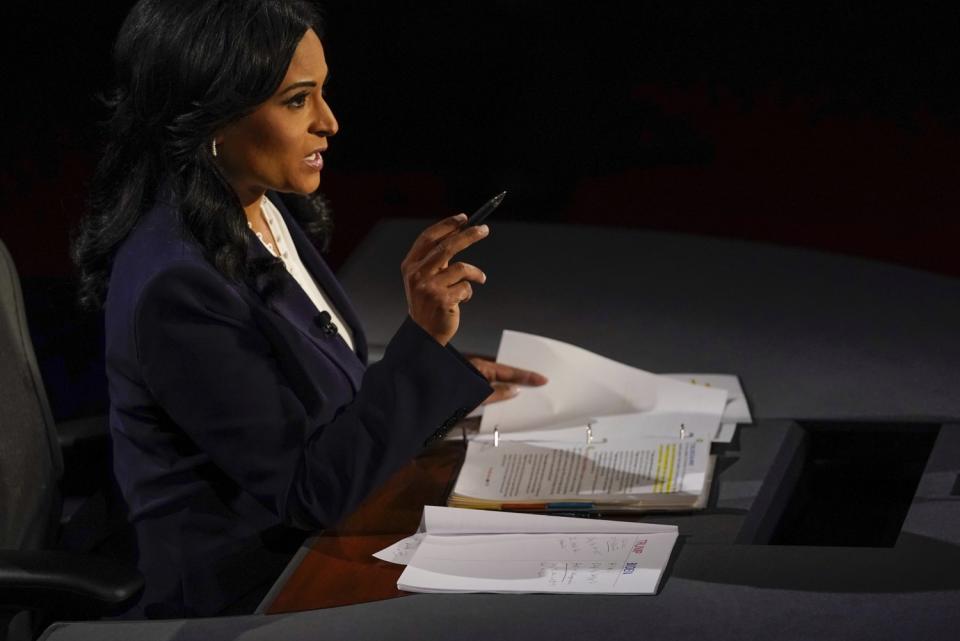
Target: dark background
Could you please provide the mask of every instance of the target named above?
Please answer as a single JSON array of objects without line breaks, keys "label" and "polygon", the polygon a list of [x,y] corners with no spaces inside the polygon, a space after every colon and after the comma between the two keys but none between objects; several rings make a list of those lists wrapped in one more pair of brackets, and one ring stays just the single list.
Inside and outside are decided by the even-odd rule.
[{"label": "dark background", "polygon": [[[495,219],[581,223],[670,230],[810,247],[887,261],[954,276],[960,275],[958,150],[960,141],[960,2],[912,2],[890,9],[870,2],[797,3],[559,2],[511,0],[476,2],[326,1],[329,99],[342,127],[325,158],[322,186],[335,210],[337,226],[329,259],[336,268],[380,217],[437,217],[474,208],[503,188],[511,192]],[[85,210],[86,185],[99,152],[97,122],[105,116],[94,95],[110,85],[110,44],[131,2],[72,3],[64,6],[15,0],[4,7],[4,160],[0,183],[0,236],[11,250],[23,280],[31,330],[58,419],[102,411],[106,402],[100,317],[75,311],[67,239]]]}]

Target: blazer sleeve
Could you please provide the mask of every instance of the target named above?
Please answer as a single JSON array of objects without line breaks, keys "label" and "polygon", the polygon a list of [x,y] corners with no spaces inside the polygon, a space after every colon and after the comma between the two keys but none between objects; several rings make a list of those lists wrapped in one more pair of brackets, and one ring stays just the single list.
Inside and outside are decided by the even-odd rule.
[{"label": "blazer sleeve", "polygon": [[383,359],[367,368],[357,395],[349,404],[326,411],[323,425],[310,416],[273,357],[270,344],[258,328],[249,305],[232,286],[207,267],[188,263],[166,269],[151,280],[141,294],[135,313],[135,343],[144,381],[159,405],[210,459],[247,492],[276,513],[282,522],[307,529],[328,526],[354,509],[364,497],[408,461],[430,440],[439,436],[492,391],[486,380],[452,348],[444,348],[408,317],[388,345]]}]

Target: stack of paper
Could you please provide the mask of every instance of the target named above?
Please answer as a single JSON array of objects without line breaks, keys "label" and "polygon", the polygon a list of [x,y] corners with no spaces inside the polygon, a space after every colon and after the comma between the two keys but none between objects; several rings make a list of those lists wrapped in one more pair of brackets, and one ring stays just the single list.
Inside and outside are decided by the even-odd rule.
[{"label": "stack of paper", "polygon": [[375,554],[378,559],[407,565],[397,584],[399,589],[417,592],[510,592],[652,594],[656,591],[678,535],[676,526],[521,514],[501,513],[426,506],[419,533]]}]

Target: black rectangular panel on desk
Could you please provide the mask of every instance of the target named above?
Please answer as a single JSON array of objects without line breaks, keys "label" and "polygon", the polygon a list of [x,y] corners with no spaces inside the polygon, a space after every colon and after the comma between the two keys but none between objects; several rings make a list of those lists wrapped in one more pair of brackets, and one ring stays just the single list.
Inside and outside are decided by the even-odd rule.
[{"label": "black rectangular panel on desk", "polygon": [[737,543],[749,544],[831,546],[894,547],[939,431],[940,425],[926,423],[809,421],[793,423],[762,488],[738,535]]}]

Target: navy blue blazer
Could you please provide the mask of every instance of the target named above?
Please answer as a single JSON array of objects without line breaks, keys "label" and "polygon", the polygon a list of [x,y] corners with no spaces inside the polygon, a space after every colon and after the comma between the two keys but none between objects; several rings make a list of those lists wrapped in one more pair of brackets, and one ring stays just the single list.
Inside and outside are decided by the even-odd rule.
[{"label": "navy blue blazer", "polygon": [[[361,500],[492,391],[485,379],[451,347],[442,347],[408,317],[393,337],[382,360],[367,367],[365,336],[347,297],[329,269],[277,196],[268,194],[285,219],[303,263],[354,333],[356,354],[339,337],[324,335],[312,302],[288,273],[281,290],[267,297],[263,282],[229,282],[204,258],[197,243],[184,237],[173,204],[160,202],[145,214],[115,255],[106,302],[106,354],[115,473],[136,531],[139,567],[146,579],[145,591],[132,612],[134,616],[172,617],[216,614],[275,577],[281,566],[264,556],[275,540],[284,540],[292,527],[301,532],[330,526],[354,509]],[[251,233],[250,250],[255,256],[269,256]]]}]

